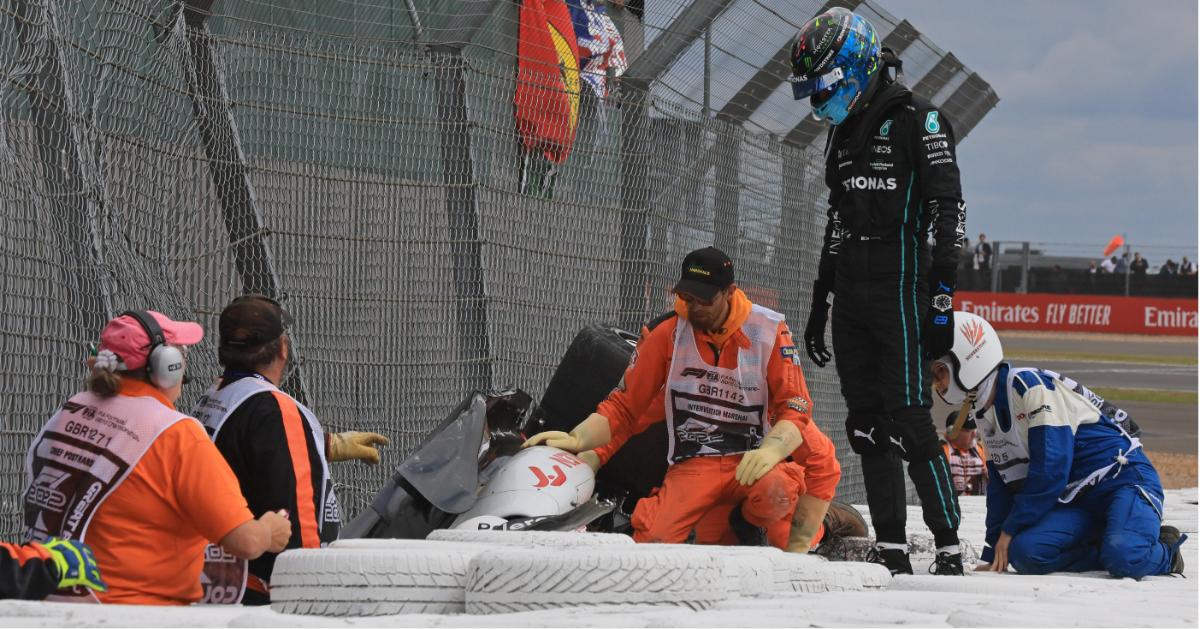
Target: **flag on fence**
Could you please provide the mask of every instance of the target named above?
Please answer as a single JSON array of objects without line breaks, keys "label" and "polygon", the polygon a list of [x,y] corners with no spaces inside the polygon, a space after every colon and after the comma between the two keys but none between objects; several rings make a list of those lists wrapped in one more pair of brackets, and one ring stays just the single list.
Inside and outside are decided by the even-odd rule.
[{"label": "flag on fence", "polygon": [[1102,257],[1106,258],[1110,256],[1124,244],[1124,238],[1120,234],[1112,238],[1105,248]]},{"label": "flag on fence", "polygon": [[608,16],[603,5],[597,5],[591,0],[566,0],[573,22],[579,48],[582,79],[592,88],[598,98],[602,100],[608,96],[607,75],[610,67],[615,77],[620,77],[628,67],[621,35],[611,17]]},{"label": "flag on fence", "polygon": [[579,49],[570,14],[564,0],[523,0],[520,10],[518,53],[518,77],[514,102],[517,129],[525,152],[539,154],[551,162],[561,164],[570,153],[578,123],[580,86]]}]

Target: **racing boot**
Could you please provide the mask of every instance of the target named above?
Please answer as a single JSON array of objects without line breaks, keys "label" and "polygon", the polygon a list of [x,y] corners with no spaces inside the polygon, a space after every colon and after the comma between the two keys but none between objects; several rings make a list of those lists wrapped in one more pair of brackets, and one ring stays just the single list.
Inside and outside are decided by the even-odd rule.
[{"label": "racing boot", "polygon": [[1187,535],[1180,532],[1178,528],[1168,525],[1160,526],[1159,541],[1168,545],[1172,551],[1172,559],[1169,571],[1169,574],[1176,574],[1183,575],[1185,566],[1181,549],[1182,543],[1187,540]]},{"label": "racing boot", "polygon": [[881,564],[888,568],[892,575],[903,574],[913,575],[913,571],[908,552],[898,548],[881,548],[877,546],[868,551],[866,562]]},{"label": "racing boot", "polygon": [[769,546],[766,529],[755,525],[747,521],[742,513],[742,506],[738,505],[730,511],[729,519],[728,519],[730,527],[738,541],[739,545],[746,546]]},{"label": "racing boot", "polygon": [[936,575],[962,576],[964,572],[961,553],[952,553],[944,551],[938,551],[934,563],[930,566],[929,573]]}]

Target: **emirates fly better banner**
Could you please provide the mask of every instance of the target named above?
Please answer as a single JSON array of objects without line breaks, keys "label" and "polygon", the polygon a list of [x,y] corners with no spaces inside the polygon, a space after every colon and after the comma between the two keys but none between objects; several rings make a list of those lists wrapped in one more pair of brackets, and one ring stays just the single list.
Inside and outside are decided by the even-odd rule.
[{"label": "emirates fly better banner", "polygon": [[960,292],[955,295],[956,309],[968,311],[987,319],[997,330],[1031,330],[1193,336],[1197,334],[1197,300],[1160,298],[1081,295]]}]

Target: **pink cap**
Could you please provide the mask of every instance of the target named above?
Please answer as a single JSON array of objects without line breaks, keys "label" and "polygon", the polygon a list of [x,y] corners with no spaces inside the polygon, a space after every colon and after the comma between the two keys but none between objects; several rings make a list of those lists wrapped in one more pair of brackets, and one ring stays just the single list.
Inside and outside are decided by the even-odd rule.
[{"label": "pink cap", "polygon": [[[100,350],[110,350],[119,357],[129,371],[144,367],[147,361],[151,341],[149,335],[138,320],[128,315],[121,315],[109,321],[100,335]],[[179,346],[191,346],[200,342],[204,335],[203,329],[199,324],[192,322],[177,322],[156,311],[145,311],[161,326],[167,344]]]}]

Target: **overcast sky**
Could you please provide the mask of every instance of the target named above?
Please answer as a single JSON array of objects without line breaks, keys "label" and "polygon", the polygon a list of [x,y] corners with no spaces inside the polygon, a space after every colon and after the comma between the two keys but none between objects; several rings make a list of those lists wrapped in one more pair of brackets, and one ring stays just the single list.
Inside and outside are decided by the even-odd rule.
[{"label": "overcast sky", "polygon": [[[968,232],[973,243],[981,230],[992,240],[1028,240],[1045,242],[1096,243],[1099,248],[1119,232],[1156,267],[1167,254],[1177,259],[1181,251],[1193,259],[1197,246],[1197,2],[1188,0],[877,0],[887,11],[910,22],[939,46],[953,53],[992,85],[1002,101],[969,135],[958,151],[964,191],[968,206]],[[1064,253],[1080,253],[1079,248],[1058,248]],[[1170,245],[1171,251],[1150,247]]]}]

